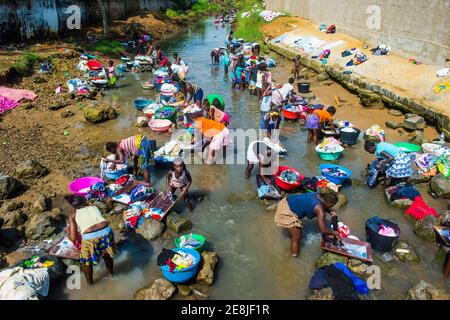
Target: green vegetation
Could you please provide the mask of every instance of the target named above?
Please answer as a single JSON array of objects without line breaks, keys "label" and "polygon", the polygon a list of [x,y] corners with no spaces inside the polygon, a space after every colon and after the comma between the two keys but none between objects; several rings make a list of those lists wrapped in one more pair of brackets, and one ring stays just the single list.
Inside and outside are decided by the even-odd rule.
[{"label": "green vegetation", "polygon": [[34,69],[35,65],[36,65],[44,60],[41,56],[35,53],[27,52],[21,58],[17,59],[14,63],[14,67],[17,72],[20,76],[26,76],[31,75]]},{"label": "green vegetation", "polygon": [[[184,0],[176,0],[171,2],[174,4],[173,8],[170,8],[165,11],[166,15],[171,18],[193,18],[200,15],[212,14],[213,13],[221,12],[224,10],[224,6],[215,2],[211,2],[207,0],[199,0],[191,6]],[[228,4],[230,1],[224,1],[224,5]]]},{"label": "green vegetation", "polygon": [[106,55],[113,55],[118,53],[119,52],[123,51],[124,47],[123,46],[120,42],[116,41],[107,40],[103,39],[103,40],[98,41],[94,44],[90,45],[86,45],[85,48],[87,51],[94,52],[99,52]]}]

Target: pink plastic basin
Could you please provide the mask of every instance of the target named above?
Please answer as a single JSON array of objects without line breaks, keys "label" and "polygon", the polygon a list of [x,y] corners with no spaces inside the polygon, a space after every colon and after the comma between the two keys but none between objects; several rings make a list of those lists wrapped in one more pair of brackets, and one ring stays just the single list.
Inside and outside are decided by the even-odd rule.
[{"label": "pink plastic basin", "polygon": [[85,177],[77,179],[71,182],[68,187],[69,191],[74,194],[77,195],[83,196],[87,194],[88,193],[80,190],[82,190],[88,188],[89,188],[93,185],[98,182],[104,182],[101,178],[93,176],[89,177]]},{"label": "pink plastic basin", "polygon": [[159,132],[163,132],[168,131],[172,124],[173,123],[169,120],[165,119],[156,119],[149,122],[149,127],[154,131]]}]

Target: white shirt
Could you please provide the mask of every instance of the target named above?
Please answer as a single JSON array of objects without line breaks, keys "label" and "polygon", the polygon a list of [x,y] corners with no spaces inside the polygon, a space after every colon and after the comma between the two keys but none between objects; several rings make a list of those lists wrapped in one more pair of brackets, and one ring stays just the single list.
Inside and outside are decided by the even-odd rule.
[{"label": "white shirt", "polygon": [[289,83],[287,83],[283,85],[279,90],[282,96],[283,100],[285,100],[289,94],[293,91],[294,87]]}]

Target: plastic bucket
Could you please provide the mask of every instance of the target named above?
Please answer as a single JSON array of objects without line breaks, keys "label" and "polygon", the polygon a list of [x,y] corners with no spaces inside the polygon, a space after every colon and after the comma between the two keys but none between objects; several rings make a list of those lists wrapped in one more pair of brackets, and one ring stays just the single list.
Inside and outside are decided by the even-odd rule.
[{"label": "plastic bucket", "polygon": [[297,84],[299,93],[309,93],[310,85],[309,83],[299,83]]},{"label": "plastic bucket", "polygon": [[191,266],[187,268],[180,270],[176,270],[176,269],[171,272],[169,266],[165,265],[160,267],[163,275],[168,281],[176,283],[182,283],[187,281],[191,279],[196,276],[201,259],[200,254],[195,250],[187,248],[176,248],[172,251],[179,252],[181,251],[192,255],[196,259],[195,263]]},{"label": "plastic bucket", "polygon": [[396,223],[390,220],[382,219],[384,224],[392,228],[397,232],[397,236],[393,237],[383,236],[371,229],[368,225],[367,220],[365,225],[366,233],[366,237],[367,241],[371,244],[372,249],[383,253],[391,251],[394,247],[401,233],[400,229]]},{"label": "plastic bucket", "polygon": [[354,145],[357,143],[361,130],[360,130],[356,128],[352,128],[356,131],[352,132],[347,132],[340,130],[340,139],[343,144],[350,145]]},{"label": "plastic bucket", "polygon": [[[199,246],[193,249],[200,253],[204,250],[202,249],[206,241],[205,237],[201,235],[197,234],[192,234],[192,238],[197,241],[201,243],[200,246]],[[179,247],[180,249],[181,238],[182,237],[179,237],[175,239],[175,243],[178,249]],[[184,235],[187,236],[189,235]]]}]

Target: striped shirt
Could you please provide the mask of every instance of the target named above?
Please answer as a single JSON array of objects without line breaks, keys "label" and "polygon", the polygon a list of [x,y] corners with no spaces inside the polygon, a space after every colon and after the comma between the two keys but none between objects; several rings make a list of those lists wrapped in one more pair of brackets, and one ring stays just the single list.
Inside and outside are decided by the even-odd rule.
[{"label": "striped shirt", "polygon": [[131,157],[132,155],[136,155],[138,154],[137,141],[138,136],[136,135],[133,136],[122,140],[121,140],[118,146],[122,149],[127,157]]}]

